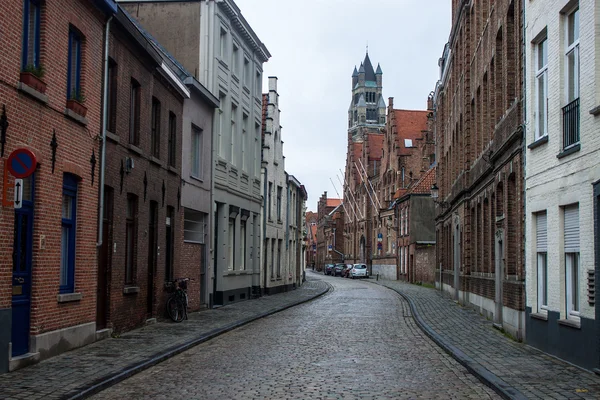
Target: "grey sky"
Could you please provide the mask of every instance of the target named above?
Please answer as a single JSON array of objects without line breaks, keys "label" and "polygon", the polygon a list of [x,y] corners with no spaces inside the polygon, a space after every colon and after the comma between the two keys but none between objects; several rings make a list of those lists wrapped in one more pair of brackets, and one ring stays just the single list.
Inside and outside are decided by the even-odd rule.
[{"label": "grey sky", "polygon": [[358,67],[364,58],[367,43],[374,69],[380,63],[383,73],[383,98],[394,97],[394,109],[425,109],[427,96],[434,89],[439,73],[437,62],[449,37],[451,20],[451,1],[442,0],[235,0],[243,15],[272,54],[271,58],[264,66],[265,80],[262,88],[266,92],[266,76],[277,76],[280,99],[282,133],[286,171],[294,176],[306,187],[309,197],[307,204],[308,210],[316,211],[318,198],[327,190],[329,198],[338,197],[330,181],[332,177],[341,196],[342,190],[336,177],[344,169],[347,146],[347,112],[351,99],[351,76],[354,66]]}]

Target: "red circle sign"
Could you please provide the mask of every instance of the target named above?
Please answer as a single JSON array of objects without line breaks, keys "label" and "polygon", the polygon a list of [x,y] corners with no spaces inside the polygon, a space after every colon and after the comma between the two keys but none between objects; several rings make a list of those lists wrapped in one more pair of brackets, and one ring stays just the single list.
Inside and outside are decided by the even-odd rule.
[{"label": "red circle sign", "polygon": [[37,166],[37,161],[35,155],[29,150],[25,148],[21,148],[13,151],[8,158],[7,162],[8,166],[8,169],[15,178],[25,178],[31,175],[35,170]]}]

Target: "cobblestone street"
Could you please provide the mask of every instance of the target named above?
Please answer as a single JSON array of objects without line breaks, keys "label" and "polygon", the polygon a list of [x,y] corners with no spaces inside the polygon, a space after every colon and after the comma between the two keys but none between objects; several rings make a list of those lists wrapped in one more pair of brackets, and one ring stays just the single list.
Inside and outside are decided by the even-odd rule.
[{"label": "cobblestone street", "polygon": [[256,321],[189,350],[118,384],[92,397],[97,400],[122,398],[133,399],[151,398],[220,399],[312,399],[439,398],[474,399],[499,398],[493,391],[481,383],[463,367],[431,341],[415,324],[406,301],[388,289],[361,281],[337,278],[322,277],[333,286],[333,290],[318,299]]}]

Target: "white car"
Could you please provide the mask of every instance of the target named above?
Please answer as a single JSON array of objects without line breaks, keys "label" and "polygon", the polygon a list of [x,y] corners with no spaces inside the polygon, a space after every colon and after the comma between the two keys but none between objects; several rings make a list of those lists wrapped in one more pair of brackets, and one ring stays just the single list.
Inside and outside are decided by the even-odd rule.
[{"label": "white car", "polygon": [[367,266],[364,264],[354,264],[352,268],[349,273],[349,275],[352,279],[357,278],[364,277],[368,277],[368,273]]}]

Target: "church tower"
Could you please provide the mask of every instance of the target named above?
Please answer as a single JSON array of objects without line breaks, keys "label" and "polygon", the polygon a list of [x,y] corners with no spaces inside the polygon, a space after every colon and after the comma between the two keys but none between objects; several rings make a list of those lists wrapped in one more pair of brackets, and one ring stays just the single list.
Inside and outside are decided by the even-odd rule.
[{"label": "church tower", "polygon": [[380,129],[385,127],[386,107],[382,92],[382,77],[383,73],[381,67],[378,65],[375,71],[367,53],[358,70],[355,67],[352,76],[352,98],[348,113],[348,130],[353,142],[363,141],[368,133],[379,133]]}]

